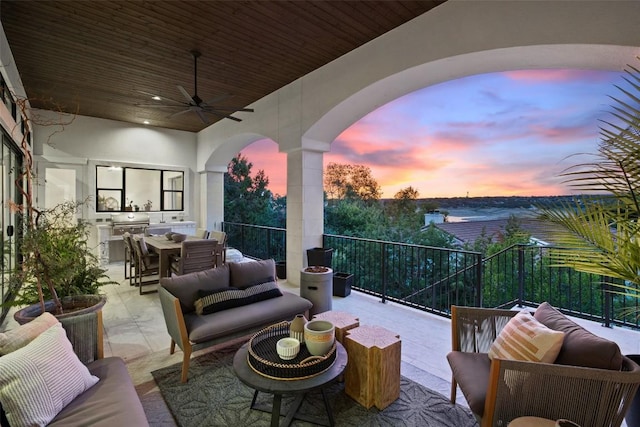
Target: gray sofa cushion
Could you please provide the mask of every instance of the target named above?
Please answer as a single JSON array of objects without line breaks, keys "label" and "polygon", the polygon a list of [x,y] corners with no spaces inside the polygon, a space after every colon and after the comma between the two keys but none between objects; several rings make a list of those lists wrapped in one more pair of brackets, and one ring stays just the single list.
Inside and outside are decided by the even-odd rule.
[{"label": "gray sofa cushion", "polygon": [[87,367],[91,373],[101,379],[94,386],[78,396],[53,419],[49,426],[71,427],[78,426],[107,427],[120,426],[132,426],[141,427],[148,426],[146,416],[124,362],[120,357],[109,357],[90,363]]},{"label": "gray sofa cushion", "polygon": [[199,290],[208,291],[222,290],[229,287],[230,275],[228,263],[217,268],[161,279],[161,285],[180,300],[182,310],[184,314],[195,312],[195,301],[199,298],[198,293]]},{"label": "gray sofa cushion", "polygon": [[489,381],[491,361],[487,353],[477,353],[453,351],[446,355],[452,371],[459,385],[471,410],[477,415],[482,416],[484,412],[484,408]]},{"label": "gray sofa cushion", "polygon": [[275,261],[272,259],[239,263],[230,262],[224,265],[229,265],[230,275],[230,286],[242,289],[259,284],[275,280]]},{"label": "gray sofa cushion", "polygon": [[306,312],[312,307],[312,303],[297,295],[282,291],[283,295],[279,297],[253,303],[245,306],[233,308],[199,317],[196,313],[185,314],[184,318],[190,341],[194,343],[199,343],[227,336],[232,336],[259,326],[264,326],[285,320],[291,320],[297,314]]}]

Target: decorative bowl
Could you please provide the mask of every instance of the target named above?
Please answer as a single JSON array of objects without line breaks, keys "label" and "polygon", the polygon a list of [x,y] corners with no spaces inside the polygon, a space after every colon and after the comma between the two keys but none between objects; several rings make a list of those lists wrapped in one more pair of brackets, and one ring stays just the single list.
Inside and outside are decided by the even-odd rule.
[{"label": "decorative bowl", "polygon": [[164,234],[168,241],[169,240],[173,240],[172,237],[174,233],[172,232],[168,232]]},{"label": "decorative bowl", "polygon": [[335,340],[335,327],[331,322],[324,320],[311,320],[304,325],[304,341],[310,354],[314,356],[325,356],[331,349]]},{"label": "decorative bowl", "polygon": [[300,348],[300,342],[296,339],[287,337],[279,340],[276,344],[276,349],[278,354],[281,359],[286,360],[290,360],[295,358],[299,352]]},{"label": "decorative bowl", "polygon": [[186,234],[177,233],[173,233],[172,236],[173,241],[178,243],[183,241],[186,240],[187,236]]}]

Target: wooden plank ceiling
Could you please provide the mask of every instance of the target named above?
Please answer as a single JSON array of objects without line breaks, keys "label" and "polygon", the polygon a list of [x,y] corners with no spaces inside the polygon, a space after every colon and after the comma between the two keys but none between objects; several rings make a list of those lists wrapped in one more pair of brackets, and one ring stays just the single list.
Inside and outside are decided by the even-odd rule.
[{"label": "wooden plank ceiling", "polygon": [[[231,96],[214,104],[223,107],[246,106],[306,74],[444,2],[440,0],[388,1],[132,1],[42,1],[0,0],[0,18],[32,106],[133,123],[149,120],[151,125],[179,130],[198,131],[206,126],[194,111],[169,117],[187,107],[161,108],[140,107],[136,104],[171,104],[170,98],[180,102],[186,101],[176,85],[183,86],[190,95],[194,94],[194,64],[190,50],[197,49],[203,54],[198,60],[198,96],[206,101],[223,94]],[[152,101],[149,94],[157,94],[165,100]],[[211,124],[221,118],[208,114],[207,118]],[[239,112],[234,115],[241,118],[249,114]]]}]

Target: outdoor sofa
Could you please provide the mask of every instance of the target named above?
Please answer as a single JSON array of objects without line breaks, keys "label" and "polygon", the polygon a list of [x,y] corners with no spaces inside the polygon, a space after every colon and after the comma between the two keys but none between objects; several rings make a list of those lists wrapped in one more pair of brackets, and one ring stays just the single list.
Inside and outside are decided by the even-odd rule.
[{"label": "outdoor sofa", "polygon": [[193,351],[254,333],[271,324],[294,318],[296,314],[303,313],[307,315],[312,303],[306,299],[292,293],[280,290],[276,282],[275,265],[274,259],[238,263],[230,262],[216,268],[162,279],[158,291],[168,332],[171,337],[170,354],[174,353],[177,344],[183,352],[181,382],[187,382],[190,358]]},{"label": "outdoor sofa", "polygon": [[[148,426],[146,416],[124,361],[118,357],[103,357],[103,328],[101,311],[58,319],[47,313],[16,329],[0,335],[0,359],[5,359],[2,364],[0,402],[10,415],[7,419],[4,409],[0,415],[2,426],[40,425],[72,427],[88,426],[97,427],[130,426],[143,427]],[[7,359],[13,353],[12,363]],[[62,401],[70,401],[66,406]]]}]

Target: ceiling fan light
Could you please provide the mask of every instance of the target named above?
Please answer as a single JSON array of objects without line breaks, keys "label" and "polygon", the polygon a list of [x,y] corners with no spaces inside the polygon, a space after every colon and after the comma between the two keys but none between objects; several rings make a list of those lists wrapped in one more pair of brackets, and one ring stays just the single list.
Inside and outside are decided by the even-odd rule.
[{"label": "ceiling fan light", "polygon": [[162,100],[163,99],[159,96],[157,95],[153,95],[151,99],[158,101]]},{"label": "ceiling fan light", "polygon": [[145,120],[144,119],[143,124],[148,125],[150,124],[150,121],[149,120]]}]

